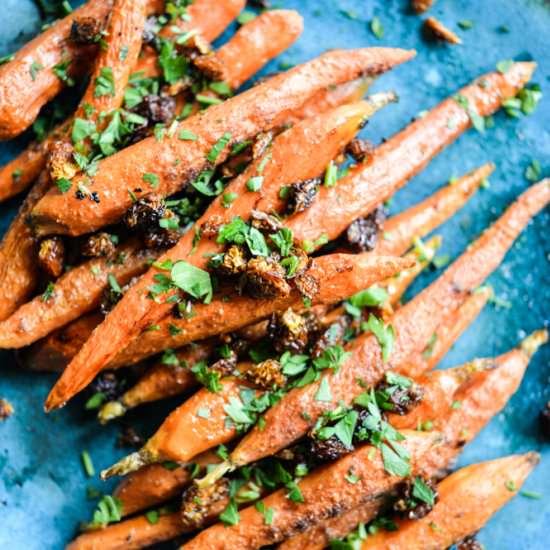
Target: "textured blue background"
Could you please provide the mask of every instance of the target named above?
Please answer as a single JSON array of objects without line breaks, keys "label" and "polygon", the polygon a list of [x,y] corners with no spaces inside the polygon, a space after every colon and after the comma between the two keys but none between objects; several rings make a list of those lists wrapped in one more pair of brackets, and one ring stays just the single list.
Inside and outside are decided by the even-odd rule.
[{"label": "textured blue background", "polygon": [[[499,59],[534,59],[540,64],[535,79],[547,91],[550,71],[548,36],[550,29],[550,6],[545,0],[439,0],[431,13],[462,35],[464,46],[437,45],[425,42],[420,35],[421,18],[409,13],[406,0],[284,0],[276,5],[299,9],[306,19],[305,31],[298,43],[278,60],[291,63],[306,60],[328,48],[387,45],[418,49],[416,59],[380,79],[375,89],[395,89],[401,96],[400,104],[389,107],[370,124],[364,134],[375,142],[399,130],[417,113],[432,106],[481,73],[492,70]],[[0,546],[17,550],[58,549],[75,534],[79,521],[88,519],[95,503],[86,500],[86,487],[92,485],[108,492],[110,486],[85,477],[80,461],[81,450],[88,449],[98,470],[110,464],[124,452],[113,445],[120,427],[99,428],[83,410],[83,401],[76,400],[63,410],[45,417],[41,405],[55,377],[17,371],[11,354],[1,354],[0,397],[5,397],[15,405],[15,415],[0,426]],[[436,158],[426,170],[397,195],[392,207],[397,210],[418,201],[455,175],[459,175],[489,160],[498,164],[489,189],[483,190],[439,232],[445,237],[443,252],[455,256],[528,185],[522,173],[533,158],[539,159],[548,176],[550,145],[550,97],[544,98],[535,115],[515,121],[499,113],[496,127],[483,135],[471,131]],[[548,549],[546,535],[550,521],[550,449],[539,432],[538,413],[550,396],[549,381],[550,346],[537,354],[517,395],[465,451],[461,459],[462,464],[533,449],[541,451],[544,459],[525,487],[543,494],[543,500],[530,500],[520,496],[494,517],[480,535],[488,550]],[[491,280],[499,296],[511,302],[512,309],[498,309],[489,305],[444,361],[444,366],[454,365],[477,356],[500,354],[514,345],[525,333],[548,324],[550,296],[550,243],[548,239],[549,212],[545,212],[525,231]],[[39,28],[38,12],[31,0],[1,0],[0,56],[23,45]],[[147,425],[140,419],[142,434],[150,434],[175,402],[152,406],[129,418],[148,417]],[[5,229],[17,206],[17,200],[0,207],[0,229]],[[24,140],[0,145],[0,162],[5,162],[21,147]],[[374,15],[379,16],[386,32],[380,42],[370,32],[368,23]],[[466,32],[458,29],[457,21],[469,18],[475,26]],[[437,274],[429,272],[412,289],[417,292]],[[501,24],[511,29],[508,35],[496,31]],[[344,15],[345,9],[357,13],[356,20]],[[266,70],[277,70],[277,61]]]}]

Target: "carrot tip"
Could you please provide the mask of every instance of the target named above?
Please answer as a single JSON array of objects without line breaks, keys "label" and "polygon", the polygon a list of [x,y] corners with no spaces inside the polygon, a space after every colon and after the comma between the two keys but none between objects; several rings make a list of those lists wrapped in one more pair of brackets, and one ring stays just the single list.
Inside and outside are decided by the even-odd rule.
[{"label": "carrot tip", "polygon": [[116,418],[123,416],[127,410],[125,406],[119,401],[110,401],[102,406],[98,413],[98,418],[99,422],[103,425]]},{"label": "carrot tip", "polygon": [[526,453],[525,457],[526,459],[531,465],[533,467],[537,466],[540,463],[541,457],[539,453],[534,451],[533,451]]},{"label": "carrot tip", "polygon": [[528,357],[532,357],[536,352],[538,348],[548,342],[548,330],[539,330],[534,332],[523,340],[520,344],[520,348]]},{"label": "carrot tip", "polygon": [[235,469],[237,467],[232,462],[228,460],[221,463],[210,471],[207,475],[200,479],[195,480],[195,484],[199,489],[203,489],[213,484],[221,478],[227,473]]},{"label": "carrot tip", "polygon": [[100,476],[103,481],[115,475],[125,475],[141,468],[142,467],[157,461],[157,455],[146,449],[142,449],[125,457],[109,468],[101,472]]}]

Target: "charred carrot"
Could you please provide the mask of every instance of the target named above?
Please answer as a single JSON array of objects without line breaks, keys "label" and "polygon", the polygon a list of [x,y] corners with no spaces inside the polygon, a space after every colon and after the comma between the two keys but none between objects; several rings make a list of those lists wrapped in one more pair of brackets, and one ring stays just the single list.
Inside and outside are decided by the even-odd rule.
[{"label": "charred carrot", "polygon": [[53,332],[43,339],[28,347],[18,351],[16,356],[18,364],[25,368],[38,371],[42,370],[61,373],[89,336],[93,330],[103,319],[103,315],[97,311],[81,317],[64,327]]},{"label": "charred carrot", "polygon": [[20,348],[30,344],[83,315],[98,307],[103,290],[114,285],[123,286],[131,279],[148,269],[150,260],[156,256],[150,251],[141,249],[136,242],[130,242],[119,247],[115,256],[108,258],[95,258],[72,269],[58,279],[47,296],[43,295],[37,297],[22,306],[7,319],[0,324],[0,348]]},{"label": "charred carrot", "polygon": [[[283,122],[288,114],[301,106],[314,95],[331,84],[339,84],[356,78],[362,74],[379,74],[412,57],[413,53],[400,50],[375,48],[349,51],[333,51],[295,68],[207,110],[199,116],[195,116],[181,123],[176,129],[173,137],[158,141],[154,138],[148,138],[100,162],[92,185],[101,203],[78,201],[72,193],[61,194],[53,190],[34,209],[33,218],[40,234],[57,233],[79,235],[119,220],[132,201],[127,190],[146,173],[155,173],[159,180],[154,192],[167,196],[177,191],[209,165],[208,156],[214,166],[227,159],[232,144],[248,139]],[[183,140],[178,137],[183,133],[196,136],[196,140]],[[143,193],[150,192],[146,185]],[[84,183],[77,178],[75,184]]]},{"label": "charred carrot", "polygon": [[136,385],[122,395],[118,400],[109,402],[102,406],[98,415],[100,422],[105,423],[124,414],[129,410],[142,404],[160,399],[178,395],[195,387],[197,383],[195,376],[190,369],[197,363],[208,359],[214,349],[214,341],[203,341],[178,350],[175,354],[177,363],[173,364],[173,358],[169,365],[161,358],[149,369]]},{"label": "charred carrot", "polygon": [[401,255],[410,245],[412,235],[421,238],[443,223],[464,205],[479,188],[483,181],[487,179],[496,167],[491,162],[474,170],[459,178],[454,182],[440,189],[428,198],[403,212],[392,217],[384,223],[384,237],[378,241],[376,248],[376,253],[383,254],[392,254]]},{"label": "charred carrot", "polygon": [[[246,220],[250,218],[251,212],[262,198],[277,195],[281,186],[317,176],[355,134],[364,117],[386,104],[392,96],[383,94],[371,100],[337,108],[312,119],[305,120],[279,135],[274,141],[270,149],[250,165],[248,169],[232,181],[226,189],[226,193],[234,193],[237,197],[230,205],[225,204],[223,196],[217,197],[196,224],[198,228],[210,220],[217,224],[228,223],[237,215]],[[92,335],[90,341],[97,338],[105,350],[101,353],[96,349],[94,362],[85,361],[87,365],[86,372],[77,365],[90,350],[86,345],[65,372],[60,384],[66,384],[68,380],[71,384],[57,396],[52,395],[51,406],[55,402],[60,404],[85,385],[115,356],[117,352],[149,325],[155,323],[167,314],[172,306],[168,303],[158,303],[151,300],[142,291],[154,284],[159,271],[155,268],[150,270],[135,286],[136,292],[130,290],[100,327]],[[196,267],[202,268],[207,265],[209,254],[222,252],[223,247],[213,239],[201,238],[195,248],[193,232],[187,232],[175,247],[161,257],[158,262],[175,261],[184,258]],[[111,335],[110,341],[120,340],[118,345],[111,347],[101,335],[109,323],[116,325],[117,338]],[[247,181],[258,174],[258,169],[262,173],[263,184],[257,192],[248,192]],[[126,326],[137,310],[141,310],[140,321]],[[223,305],[224,311],[232,307],[231,302]],[[302,143],[302,147],[297,149],[297,143]],[[218,307],[222,307],[222,303],[218,301]],[[197,326],[195,316],[193,326]],[[61,390],[57,387],[54,394]]]},{"label": "charred carrot", "polygon": [[[375,383],[386,369],[396,368],[406,360],[408,356],[422,348],[446,316],[462,304],[467,293],[477,287],[497,267],[515,239],[527,224],[550,200],[550,179],[542,181],[525,191],[487,231],[433,283],[393,316],[391,330],[395,338],[390,355],[386,346],[386,357],[375,334],[367,333],[357,339],[351,349],[352,355],[340,368],[338,372],[323,374],[320,380],[303,387],[293,389],[265,414],[261,432],[257,426],[245,436],[230,456],[230,460],[213,473],[206,482],[211,481],[229,469],[240,466],[272,454],[288,446],[306,433],[324,411],[334,408],[338,402],[349,403],[362,391],[362,385]],[[322,383],[329,388],[326,401],[316,399]],[[281,425],[280,418],[285,418],[284,430]],[[381,343],[383,335],[379,334]]]},{"label": "charred carrot", "polygon": [[49,186],[49,178],[44,174],[33,187],[25,199],[19,211],[4,236],[0,245],[0,319],[3,320],[7,318],[20,306],[26,301],[33,291],[38,281],[38,272],[36,267],[35,248],[35,242],[31,229],[26,223],[27,216]]},{"label": "charred carrot", "polygon": [[172,539],[186,532],[181,520],[179,512],[162,515],[157,512],[155,516],[155,521],[151,521],[147,514],[142,515],[102,528],[83,533],[68,545],[66,550],[137,550]]},{"label": "charred carrot", "polygon": [[[443,444],[425,455],[426,463],[422,470],[423,475],[429,478],[439,474],[460,452],[465,444],[473,439],[492,417],[498,413],[517,389],[530,359],[540,345],[548,340],[546,331],[537,331],[523,341],[518,348],[493,359],[480,359],[464,366],[434,373],[422,379],[422,385],[425,390],[423,399],[419,406],[404,416],[391,414],[390,423],[400,429],[410,429],[421,424],[425,430],[431,421],[432,429],[443,429],[445,434]],[[367,523],[375,517],[382,503],[374,500],[372,508],[362,506],[328,521],[323,521],[297,536],[283,543],[281,549],[307,548],[313,550],[321,550],[333,539],[346,536],[359,522]],[[450,405],[456,402],[460,407]],[[436,416],[431,415],[437,410]]]},{"label": "charred carrot", "polygon": [[472,293],[460,307],[445,319],[430,338],[425,348],[407,359],[399,369],[402,373],[414,378],[423,374],[434,368],[446,354],[470,324],[478,315],[492,295],[492,289],[488,287],[482,287]]},{"label": "charred carrot", "polygon": [[[351,169],[346,177],[339,180],[336,186],[322,188],[309,208],[288,220],[287,224],[298,238],[314,243],[322,235],[326,235],[330,241],[341,234],[353,220],[365,215],[390,196],[421,170],[434,156],[471,126],[470,118],[465,109],[454,98],[448,98],[423,117],[392,137],[376,149],[368,162]],[[515,63],[506,74],[489,73],[459,91],[463,104],[467,104],[481,116],[487,116],[498,110],[503,101],[514,96],[530,78],[536,66],[532,63]],[[323,227],[319,227],[319,219],[323,219]]]},{"label": "charred carrot", "polygon": [[173,463],[157,464],[152,464],[132,473],[123,479],[115,489],[113,494],[121,503],[121,516],[127,516],[167,501],[181,493],[182,489],[192,481],[194,475],[211,465],[219,463],[221,459],[214,452],[208,452],[196,457],[192,464],[181,466]]},{"label": "charred carrot", "polygon": [[391,532],[382,530],[366,539],[361,546],[362,550],[396,550],[406,548],[413,550],[438,550],[449,547],[466,537],[479,531],[496,512],[517,494],[528,476],[540,461],[540,457],[537,453],[532,452],[522,455],[515,455],[466,467],[455,472],[438,484],[439,499],[430,513],[419,520],[396,520],[397,529]]}]

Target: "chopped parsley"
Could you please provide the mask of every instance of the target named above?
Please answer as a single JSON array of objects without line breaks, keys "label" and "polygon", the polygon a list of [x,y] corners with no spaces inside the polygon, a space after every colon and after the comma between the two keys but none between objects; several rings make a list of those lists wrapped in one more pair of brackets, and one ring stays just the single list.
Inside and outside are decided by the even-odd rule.
[{"label": "chopped parsley", "polygon": [[541,176],[541,165],[539,161],[535,159],[533,159],[530,164],[526,169],[524,173],[526,179],[531,182],[535,182],[539,180]]},{"label": "chopped parsley", "polygon": [[273,522],[275,512],[273,508],[270,508],[272,507],[266,509],[264,503],[260,501],[255,504],[255,508],[261,513],[264,518],[264,521],[265,525],[271,525]]},{"label": "chopped parsley", "polygon": [[30,72],[32,81],[36,81],[37,73],[45,68],[44,67],[44,66],[38,62],[32,61],[31,65],[30,66]]},{"label": "chopped parsley", "polygon": [[435,495],[433,490],[426,484],[422,478],[418,476],[414,478],[412,494],[413,497],[431,506],[435,505]]},{"label": "chopped parsley", "polygon": [[57,180],[54,182],[61,193],[65,193],[69,191],[72,186],[72,184],[70,180],[66,178],[61,178]]},{"label": "chopped parsley", "polygon": [[49,299],[53,297],[55,290],[55,286],[53,282],[49,282],[46,288],[41,297],[41,301],[44,302],[48,301]]},{"label": "chopped parsley", "polygon": [[93,477],[95,474],[95,469],[91,458],[89,454],[85,449],[81,454],[81,459],[83,467],[85,472],[88,477]]},{"label": "chopped parsley", "polygon": [[210,151],[207,155],[207,159],[211,164],[215,163],[221,153],[224,149],[229,143],[231,139],[231,133],[226,132],[214,145]]},{"label": "chopped parsley", "polygon": [[153,173],[144,173],[142,177],[143,181],[150,184],[152,188],[156,189],[159,185],[160,181],[159,176]]},{"label": "chopped parsley", "polygon": [[189,130],[184,129],[182,130],[181,130],[178,136],[179,140],[190,141],[197,141],[198,138],[199,137]]},{"label": "chopped parsley", "polygon": [[198,268],[191,264],[182,260],[178,260],[171,269],[171,281],[176,287],[184,291],[193,297],[197,299],[203,298],[206,304],[211,300],[213,292],[212,283],[210,275],[207,271]]},{"label": "chopped parsley", "polygon": [[97,508],[93,514],[92,526],[97,527],[103,527],[111,523],[120,521],[122,517],[122,500],[105,494],[99,502]]},{"label": "chopped parsley", "polygon": [[71,87],[75,85],[75,80],[68,75],[68,69],[72,62],[72,60],[68,59],[54,66],[52,70],[55,75],[63,82],[68,86]]},{"label": "chopped parsley", "polygon": [[382,352],[382,357],[385,364],[387,362],[392,351],[395,339],[395,332],[392,325],[385,326],[383,321],[372,314],[370,314],[367,324],[367,328],[372,332],[380,344]]},{"label": "chopped parsley", "polygon": [[376,38],[381,39],[383,38],[384,34],[384,29],[382,24],[380,20],[376,15],[375,17],[373,17],[370,23],[370,29]]},{"label": "chopped parsley", "polygon": [[236,502],[232,497],[229,503],[225,510],[220,514],[219,518],[224,524],[229,525],[236,525],[239,523],[240,519]]}]

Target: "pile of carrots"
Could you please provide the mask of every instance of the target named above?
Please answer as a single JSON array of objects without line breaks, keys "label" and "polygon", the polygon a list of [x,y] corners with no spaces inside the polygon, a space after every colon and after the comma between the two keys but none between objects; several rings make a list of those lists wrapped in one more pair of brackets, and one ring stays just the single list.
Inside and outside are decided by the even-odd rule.
[{"label": "pile of carrots", "polygon": [[[262,81],[240,94],[235,90],[300,37],[303,19],[293,10],[268,10],[244,22],[230,40],[215,51],[210,45],[244,9],[245,0],[91,0],[59,20],[0,66],[0,139],[12,139],[31,126],[44,106],[65,88],[90,77],[76,110],[0,170],[0,199],[29,191],[0,246],[0,348],[16,349],[22,366],[61,373],[45,404],[46,412],[61,407],[90,385],[95,388],[86,404],[104,424],[145,403],[180,395],[181,402],[143,447],[104,471],[101,476],[126,475],[112,496],[103,496],[92,519],[69,549],[133,549],[180,537],[185,549],[324,548],[337,539],[361,549],[443,549],[471,538],[519,489],[539,459],[534,452],[469,466],[448,475],[453,460],[515,393],[532,356],[549,337],[543,329],[532,334],[507,353],[443,371],[433,370],[493,295],[484,283],[528,223],[550,201],[550,179],[533,184],[428,287],[404,305],[401,297],[420,272],[437,259],[438,236],[422,240],[465,205],[495,169],[490,162],[460,177],[423,201],[386,220],[383,205],[445,147],[511,100],[536,104],[539,92],[528,84],[536,63],[518,62],[479,77],[376,148],[356,136],[367,120],[397,98],[392,91],[363,97],[374,78],[413,58],[416,52],[390,48],[334,50]],[[122,366],[136,382],[118,392],[114,382]]]}]

